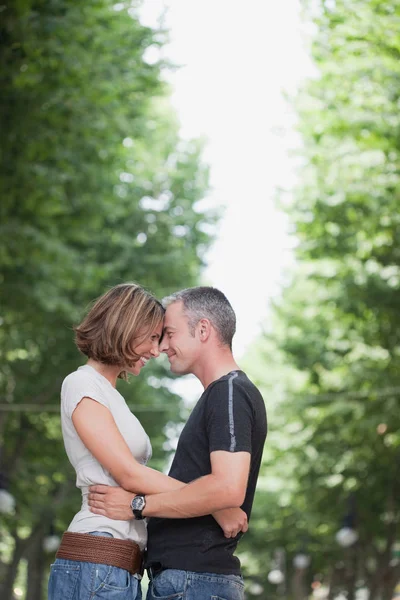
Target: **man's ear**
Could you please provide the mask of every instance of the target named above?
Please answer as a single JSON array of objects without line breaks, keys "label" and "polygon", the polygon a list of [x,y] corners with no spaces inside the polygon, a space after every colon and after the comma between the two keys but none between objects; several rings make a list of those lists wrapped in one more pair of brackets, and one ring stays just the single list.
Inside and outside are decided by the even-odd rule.
[{"label": "man's ear", "polygon": [[209,320],[204,318],[199,321],[198,326],[200,341],[204,342],[207,341],[211,333],[211,324]]}]

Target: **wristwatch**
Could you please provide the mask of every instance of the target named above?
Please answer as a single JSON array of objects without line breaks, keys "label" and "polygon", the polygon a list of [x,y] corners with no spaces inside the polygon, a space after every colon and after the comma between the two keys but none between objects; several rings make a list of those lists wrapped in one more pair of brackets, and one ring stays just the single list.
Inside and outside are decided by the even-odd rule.
[{"label": "wristwatch", "polygon": [[134,516],[136,520],[141,520],[145,518],[142,513],[146,505],[146,500],[144,495],[137,495],[132,499],[131,504],[131,508]]}]

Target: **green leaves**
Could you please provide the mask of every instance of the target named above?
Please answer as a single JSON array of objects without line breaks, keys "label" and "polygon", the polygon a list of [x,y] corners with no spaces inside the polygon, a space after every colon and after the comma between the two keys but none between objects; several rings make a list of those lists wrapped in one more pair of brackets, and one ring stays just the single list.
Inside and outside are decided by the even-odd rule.
[{"label": "green leaves", "polygon": [[[311,8],[317,13],[313,55],[320,74],[305,85],[297,100],[304,166],[288,213],[299,240],[291,283],[284,291],[274,313],[272,332],[259,346],[266,352],[256,369],[269,409],[270,431],[265,454],[263,493],[264,504],[257,514],[268,522],[268,531],[275,531],[273,546],[267,547],[270,556],[275,546],[283,546],[294,553],[297,541],[306,533],[315,571],[327,577],[342,553],[334,538],[345,514],[349,494],[356,494],[356,524],[360,542],[352,551],[359,565],[352,573],[339,575],[331,594],[344,590],[352,598],[356,579],[364,581],[372,596],[391,597],[397,568],[389,563],[399,521],[398,480],[400,432],[399,320],[399,164],[398,111],[400,63],[399,2],[354,1],[312,4]],[[379,558],[373,569],[369,567],[372,556]],[[248,370],[255,369],[252,359]]]},{"label": "green leaves", "polygon": [[[180,288],[196,285],[202,263],[201,252],[210,244],[211,236],[205,229],[216,221],[216,216],[198,207],[208,189],[208,170],[201,160],[202,143],[180,140],[178,123],[169,101],[169,91],[162,77],[163,64],[147,60],[146,50],[163,43],[167,34],[141,26],[132,6],[119,11],[107,0],[89,3],[61,0],[50,2],[36,1],[15,3],[2,12],[0,58],[2,70],[0,198],[0,404],[22,409],[0,413],[0,469],[11,475],[11,489],[16,498],[17,512],[7,525],[20,549],[18,539],[55,518],[58,531],[65,530],[80,502],[78,493],[72,492],[75,478],[66,458],[57,414],[37,411],[40,406],[58,406],[61,381],[83,361],[74,346],[72,326],[80,320],[90,301],[120,281],[137,281],[160,297]],[[144,377],[134,380],[122,390],[133,410],[139,405],[142,411],[138,414],[151,437],[159,467],[165,454],[163,429],[169,419],[177,419],[179,398],[168,389],[169,373],[163,365],[145,367],[153,386]],[[5,598],[12,592],[8,588],[0,593]],[[25,411],[25,406],[35,407],[35,412]]]}]

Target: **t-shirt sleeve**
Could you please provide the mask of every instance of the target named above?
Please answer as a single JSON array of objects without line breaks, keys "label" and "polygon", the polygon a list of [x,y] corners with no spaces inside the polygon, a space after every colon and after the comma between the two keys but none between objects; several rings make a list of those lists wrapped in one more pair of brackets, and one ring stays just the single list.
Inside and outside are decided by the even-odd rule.
[{"label": "t-shirt sleeve", "polygon": [[77,406],[84,397],[88,397],[109,408],[109,402],[104,391],[97,381],[95,380],[86,373],[74,372],[67,377],[62,384],[61,395],[61,407],[68,418],[71,418],[74,411]]},{"label": "t-shirt sleeve", "polygon": [[221,450],[232,452],[252,452],[252,433],[254,418],[253,410],[248,396],[241,386],[235,382],[235,376],[214,385],[210,392],[208,399],[207,422],[207,429],[209,441],[209,449],[210,453],[214,451]]}]

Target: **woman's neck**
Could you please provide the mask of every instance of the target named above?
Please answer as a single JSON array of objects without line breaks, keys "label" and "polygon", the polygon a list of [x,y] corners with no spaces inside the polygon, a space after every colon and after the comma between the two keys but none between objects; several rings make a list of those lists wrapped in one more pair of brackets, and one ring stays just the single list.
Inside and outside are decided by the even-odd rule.
[{"label": "woman's neck", "polygon": [[116,387],[116,382],[119,374],[121,370],[119,366],[113,365],[108,365],[95,360],[89,357],[87,364],[93,368],[110,382],[113,387]]}]

